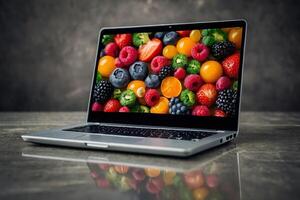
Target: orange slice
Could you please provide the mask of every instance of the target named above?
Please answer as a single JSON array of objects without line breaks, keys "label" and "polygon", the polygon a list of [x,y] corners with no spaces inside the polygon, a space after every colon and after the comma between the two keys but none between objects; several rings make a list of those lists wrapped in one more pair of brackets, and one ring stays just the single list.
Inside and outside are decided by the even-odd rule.
[{"label": "orange slice", "polygon": [[181,93],[182,87],[181,83],[177,78],[173,77],[167,77],[162,81],[161,86],[161,91],[163,95],[164,96],[168,98],[177,97]]},{"label": "orange slice", "polygon": [[164,97],[160,97],[159,101],[155,106],[151,107],[150,112],[151,113],[161,114],[165,114],[168,113],[168,109],[169,109],[168,105],[169,103],[168,99]]}]

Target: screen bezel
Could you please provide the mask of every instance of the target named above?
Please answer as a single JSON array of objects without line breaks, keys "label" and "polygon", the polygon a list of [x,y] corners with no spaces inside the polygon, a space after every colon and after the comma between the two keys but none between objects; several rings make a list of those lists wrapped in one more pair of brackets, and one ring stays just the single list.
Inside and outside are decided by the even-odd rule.
[{"label": "screen bezel", "polygon": [[[159,126],[173,127],[190,128],[202,129],[221,130],[237,131],[240,111],[240,105],[241,87],[244,55],[246,28],[247,24],[245,20],[233,20],[229,21],[207,22],[177,24],[149,25],[145,26],[115,27],[106,27],[101,29],[98,36],[98,44],[94,68],[94,72],[88,107],[88,111],[87,122],[108,123],[131,124]],[[104,34],[132,33],[137,32],[152,32],[167,31],[188,30],[197,29],[220,28],[229,28],[231,27],[242,27],[242,42],[240,52],[240,61],[238,83],[238,100],[237,98],[238,114],[234,117],[203,117],[188,115],[151,114],[149,113],[116,113],[92,112],[92,103],[93,89],[96,82],[97,68],[101,50],[103,47],[101,40]]]}]

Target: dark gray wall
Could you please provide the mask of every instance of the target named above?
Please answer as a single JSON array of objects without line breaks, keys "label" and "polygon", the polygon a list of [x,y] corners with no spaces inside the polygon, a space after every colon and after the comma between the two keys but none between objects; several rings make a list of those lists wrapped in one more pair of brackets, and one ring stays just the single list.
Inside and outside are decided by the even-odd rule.
[{"label": "dark gray wall", "polygon": [[0,110],[81,110],[86,109],[96,47],[98,29],[103,26],[113,26],[197,21],[243,18],[248,19],[249,27],[244,76],[243,110],[300,110],[300,95],[299,56],[300,48],[299,37],[300,29],[299,1],[286,1],[280,0],[272,1],[254,0],[244,1],[222,0],[146,1],[137,0],[133,1],[95,0],[86,1],[78,0],[71,1],[67,0],[0,0],[0,88],[1,92],[0,105]]}]

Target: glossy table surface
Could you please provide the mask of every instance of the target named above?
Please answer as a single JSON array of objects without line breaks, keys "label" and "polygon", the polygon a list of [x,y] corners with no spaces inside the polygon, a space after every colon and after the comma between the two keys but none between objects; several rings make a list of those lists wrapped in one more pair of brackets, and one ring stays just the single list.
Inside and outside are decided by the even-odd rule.
[{"label": "glossy table surface", "polygon": [[85,121],[85,113],[79,112],[65,112],[17,113],[0,113],[0,199],[143,199],[206,199],[210,200],[241,199],[270,199],[274,200],[281,199],[295,200],[300,198],[300,113],[248,112],[243,112],[241,116],[240,134],[235,141],[185,159],[113,152],[96,151],[37,145],[23,142],[20,135],[36,131],[79,123]]}]

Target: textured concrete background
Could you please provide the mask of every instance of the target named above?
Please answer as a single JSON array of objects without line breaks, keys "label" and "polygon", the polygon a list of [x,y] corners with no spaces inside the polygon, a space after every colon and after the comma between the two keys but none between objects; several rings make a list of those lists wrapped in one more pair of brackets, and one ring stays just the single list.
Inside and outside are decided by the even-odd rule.
[{"label": "textured concrete background", "polygon": [[242,110],[280,110],[287,111],[300,110],[300,80],[299,76],[300,50],[299,42],[300,24],[299,1],[286,1],[278,0],[268,1],[256,0],[246,1],[220,0],[148,1],[136,0],[132,1],[98,0],[83,1],[79,0],[0,0],[0,104],[0,110],[85,110],[87,104],[96,48],[97,34],[100,27],[106,26],[132,25],[182,22],[244,18],[248,20],[249,25],[244,78],[244,88]]}]

